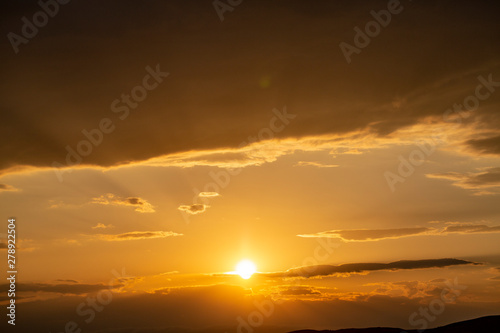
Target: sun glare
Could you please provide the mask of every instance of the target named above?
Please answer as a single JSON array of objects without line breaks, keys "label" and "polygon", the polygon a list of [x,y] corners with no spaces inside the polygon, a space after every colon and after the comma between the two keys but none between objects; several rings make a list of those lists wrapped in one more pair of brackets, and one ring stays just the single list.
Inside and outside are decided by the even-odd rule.
[{"label": "sun glare", "polygon": [[241,278],[245,279],[249,279],[256,271],[256,267],[254,263],[252,261],[248,260],[242,260],[237,264],[235,273],[241,276]]}]

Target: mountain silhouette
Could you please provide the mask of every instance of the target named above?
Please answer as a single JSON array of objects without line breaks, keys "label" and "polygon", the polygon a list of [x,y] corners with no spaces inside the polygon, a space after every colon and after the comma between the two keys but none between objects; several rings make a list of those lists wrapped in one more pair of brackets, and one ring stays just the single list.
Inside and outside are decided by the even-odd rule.
[{"label": "mountain silhouette", "polygon": [[[482,332],[496,331],[500,326],[500,315],[496,315],[494,316],[488,316],[455,323],[435,328],[425,330],[426,333],[459,333]],[[399,328],[377,327],[372,328],[363,328],[357,329],[353,328],[349,329],[331,330],[300,330],[289,332],[290,333],[406,333],[420,333],[425,331],[416,329],[408,330],[404,330]]]}]

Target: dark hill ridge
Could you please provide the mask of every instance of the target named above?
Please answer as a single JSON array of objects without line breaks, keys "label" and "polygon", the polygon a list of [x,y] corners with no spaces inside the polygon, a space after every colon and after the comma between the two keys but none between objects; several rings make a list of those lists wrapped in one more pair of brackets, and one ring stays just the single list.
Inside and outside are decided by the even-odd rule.
[{"label": "dark hill ridge", "polygon": [[[484,332],[496,332],[500,326],[500,315],[493,316],[488,316],[465,321],[454,323],[445,326],[424,330],[428,333],[461,333]],[[417,333],[420,331],[416,329],[406,330],[395,328],[373,327],[375,328],[353,329],[327,330],[318,331],[316,330],[301,330],[290,332],[291,333],[399,333],[403,332],[412,333]]]}]

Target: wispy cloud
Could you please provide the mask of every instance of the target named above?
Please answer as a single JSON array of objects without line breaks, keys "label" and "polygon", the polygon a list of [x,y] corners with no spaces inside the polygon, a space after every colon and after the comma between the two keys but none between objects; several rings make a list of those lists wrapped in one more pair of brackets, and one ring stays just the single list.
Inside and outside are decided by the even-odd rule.
[{"label": "wispy cloud", "polygon": [[111,241],[116,241],[137,240],[144,239],[163,238],[177,236],[181,236],[184,234],[177,233],[170,231],[135,231],[126,233],[118,234],[98,234],[91,236],[100,240]]},{"label": "wispy cloud", "polygon": [[473,224],[458,224],[454,225],[448,226],[441,232],[444,233],[461,233],[465,234],[482,233],[496,233],[500,232],[500,226],[492,226]]},{"label": "wispy cloud", "polygon": [[127,197],[125,198],[117,196],[111,193],[108,193],[92,199],[90,203],[106,205],[127,206],[134,207],[136,212],[146,213],[150,213],[155,212],[154,207],[147,201],[138,197]]},{"label": "wispy cloud", "polygon": [[392,229],[364,229],[342,230],[334,230],[308,234],[300,234],[296,236],[307,238],[336,238],[346,242],[354,242],[377,241],[388,239],[397,239],[405,237],[418,236],[437,236],[456,233],[466,234],[483,233],[495,233],[500,232],[500,226],[491,226],[480,224],[465,223],[453,222],[452,224],[443,228],[431,227],[398,228]]},{"label": "wispy cloud", "polygon": [[495,135],[497,136],[491,136],[486,138],[478,139],[472,139],[467,141],[466,143],[471,147],[477,151],[483,154],[491,154],[500,155],[500,135]]},{"label": "wispy cloud", "polygon": [[500,167],[496,167],[494,168],[488,168],[482,171],[473,173],[463,173],[453,172],[429,174],[425,175],[429,178],[449,180],[455,186],[465,189],[472,190],[477,195],[485,195],[500,194]]},{"label": "wispy cloud", "polygon": [[97,223],[96,225],[91,227],[93,229],[103,229],[112,228],[115,227],[111,224],[106,225],[101,223]]},{"label": "wispy cloud", "polygon": [[415,228],[382,229],[365,229],[343,230],[337,230],[327,231],[311,234],[302,234],[297,236],[302,237],[307,237],[330,238],[337,238],[347,242],[370,241],[376,241],[384,239],[393,239],[405,237],[432,233],[435,229],[422,227]]},{"label": "wispy cloud", "polygon": [[319,162],[309,161],[300,161],[296,163],[295,166],[312,166],[320,168],[334,168],[339,166],[340,165],[330,164],[324,164]]},{"label": "wispy cloud", "polygon": [[216,192],[200,192],[198,196],[201,197],[211,198],[212,197],[216,197],[220,196],[220,194]]},{"label": "wispy cloud", "polygon": [[0,184],[0,192],[5,191],[18,191],[20,190],[10,185],[6,184]]},{"label": "wispy cloud", "polygon": [[[40,283],[18,283],[16,286],[16,290],[23,292],[47,292],[65,294],[84,294],[96,292],[100,290],[108,289],[111,287],[106,284],[84,284],[74,283],[72,279],[71,283],[54,284]],[[116,284],[111,286],[113,288],[119,288],[125,286],[122,284]],[[0,286],[3,290],[8,290],[8,284],[4,284]]]}]

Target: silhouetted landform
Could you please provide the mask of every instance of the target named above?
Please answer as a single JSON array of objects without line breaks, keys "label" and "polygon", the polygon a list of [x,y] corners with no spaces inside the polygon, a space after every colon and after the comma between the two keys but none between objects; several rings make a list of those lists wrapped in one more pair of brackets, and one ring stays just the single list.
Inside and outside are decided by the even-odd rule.
[{"label": "silhouetted landform", "polygon": [[[483,332],[492,332],[497,331],[500,326],[500,315],[496,315],[494,316],[488,316],[465,321],[455,323],[431,329],[425,330],[426,333],[460,333]],[[412,333],[423,332],[425,331],[416,329],[406,330],[396,328],[374,327],[372,328],[352,329],[328,330],[301,330],[290,332],[291,333],[399,333],[403,332]]]}]

